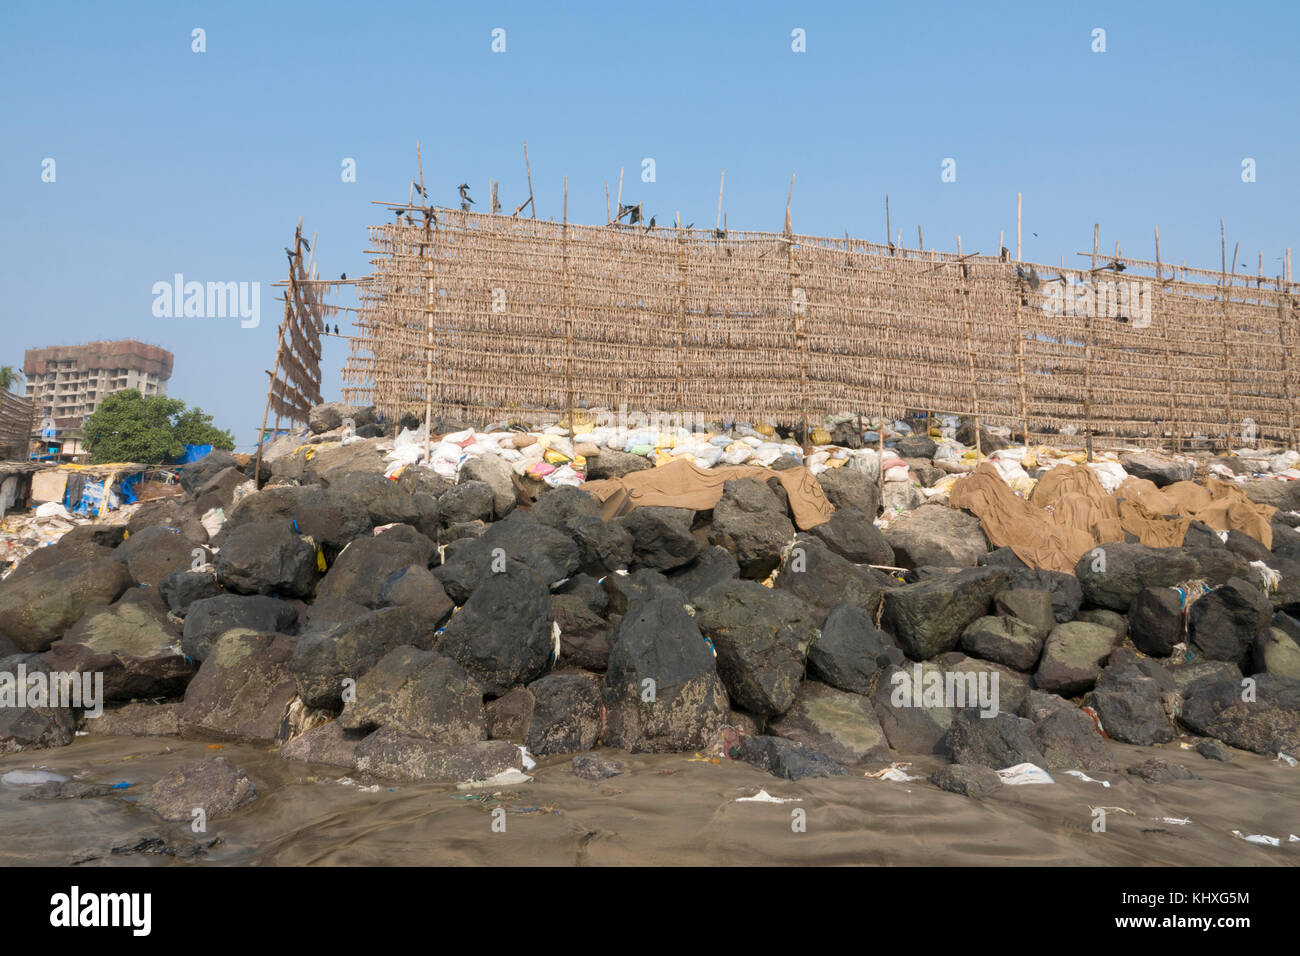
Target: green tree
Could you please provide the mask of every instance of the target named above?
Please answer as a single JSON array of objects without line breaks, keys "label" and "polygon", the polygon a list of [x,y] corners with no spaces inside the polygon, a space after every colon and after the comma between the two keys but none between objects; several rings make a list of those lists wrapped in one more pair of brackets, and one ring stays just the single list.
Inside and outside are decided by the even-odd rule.
[{"label": "green tree", "polygon": [[16,384],[20,384],[22,380],[20,373],[12,366],[4,366],[0,368],[0,390],[9,391]]},{"label": "green tree", "polygon": [[184,401],[163,396],[144,397],[134,388],[107,395],[94,414],[85,420],[82,430],[93,463],[122,462],[157,464],[180,457],[186,444],[211,444],[228,449],[235,447],[230,432],[220,430],[211,425],[211,417],[197,407],[187,410]]},{"label": "green tree", "polygon": [[211,444],[215,448],[231,450],[235,447],[234,438],[230,431],[219,429],[212,424],[212,415],[203,412],[198,406],[184,410],[175,420],[174,433],[178,441],[183,445],[200,445]]}]

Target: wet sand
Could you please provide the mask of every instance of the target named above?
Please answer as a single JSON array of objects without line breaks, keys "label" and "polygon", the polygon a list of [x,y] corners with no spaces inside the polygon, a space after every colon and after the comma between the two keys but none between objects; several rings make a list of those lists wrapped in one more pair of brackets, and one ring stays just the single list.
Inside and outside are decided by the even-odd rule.
[{"label": "wet sand", "polygon": [[[253,865],[1126,865],[1300,865],[1300,842],[1287,842],[1290,834],[1300,835],[1300,769],[1237,750],[1231,763],[1212,762],[1175,745],[1146,748],[1110,743],[1121,769],[1156,755],[1188,767],[1204,779],[1150,784],[1122,773],[1089,773],[1113,784],[1108,788],[1055,771],[1053,785],[1007,786],[981,800],[941,791],[924,780],[900,783],[850,776],[789,782],[729,760],[716,765],[683,755],[634,755],[604,751],[624,764],[624,774],[596,782],[573,776],[568,756],[539,760],[532,783],[467,791],[452,786],[364,780],[335,768],[284,760],[275,752],[235,743],[218,748],[172,738],[110,738],[88,735],[65,748],[0,757],[0,772],[37,767],[89,783],[132,783],[120,796],[56,801],[20,801],[30,786],[0,784],[0,865],[170,866]],[[182,762],[222,755],[247,772],[259,789],[258,799],[229,818],[210,820],[206,835],[160,820],[133,803],[159,776]],[[110,853],[153,836],[183,854]],[[1091,807],[1124,807],[1135,815],[1110,810],[1105,833],[1093,833]],[[1282,847],[1256,846],[1232,835],[1232,830],[1281,837]],[[760,790],[798,803],[735,802]],[[925,776],[940,763],[934,758],[914,758],[911,773]],[[217,837],[217,843],[197,857],[183,860],[184,850]],[[507,808],[504,833],[493,831],[492,806]],[[793,808],[806,810],[806,833],[792,831]],[[464,796],[505,791],[487,805]],[[1190,818],[1186,826],[1161,822],[1161,817]],[[350,776],[374,793],[338,781]]]}]

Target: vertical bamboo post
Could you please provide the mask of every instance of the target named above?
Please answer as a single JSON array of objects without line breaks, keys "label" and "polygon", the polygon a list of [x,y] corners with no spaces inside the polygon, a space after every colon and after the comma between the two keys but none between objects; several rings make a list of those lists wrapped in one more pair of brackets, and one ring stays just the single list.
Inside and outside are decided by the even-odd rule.
[{"label": "vertical bamboo post", "polygon": [[1023,445],[1027,456],[1029,449],[1028,402],[1025,375],[1025,360],[1024,343],[1026,330],[1023,311],[1026,295],[1026,284],[1023,275],[1017,275],[1016,304],[1017,366],[1017,371],[1020,399]]},{"label": "vertical bamboo post", "polygon": [[[1228,293],[1227,286],[1228,278],[1226,254],[1226,231],[1224,221],[1221,217],[1221,270],[1218,283],[1221,312],[1225,406],[1225,418],[1224,451],[1230,450],[1234,415],[1232,390],[1231,347],[1229,336]],[[1235,270],[1236,249],[1234,250],[1233,270]]]},{"label": "vertical bamboo post", "polygon": [[722,229],[722,215],[723,193],[723,188],[725,181],[725,168],[721,172],[717,211],[717,222],[714,231]]},{"label": "vertical bamboo post", "polygon": [[529,191],[529,201],[531,218],[536,219],[536,209],[532,184],[531,181],[531,172],[527,149],[526,141],[524,141],[524,155],[526,167],[527,182]]},{"label": "vertical bamboo post", "polygon": [[620,167],[620,171],[616,204],[617,215],[615,221],[622,221],[617,217],[621,217],[622,211],[622,206],[621,199],[623,188],[624,167]]},{"label": "vertical bamboo post", "polygon": [[677,411],[685,423],[684,370],[684,342],[687,289],[687,270],[686,237],[681,228],[679,213],[676,220],[677,238],[678,296],[675,377],[675,392]]},{"label": "vertical bamboo post", "polygon": [[[1170,323],[1166,322],[1162,324],[1162,338],[1164,343],[1166,382],[1166,391],[1169,397],[1169,417],[1171,428],[1171,437],[1176,451],[1181,453],[1181,431],[1178,423],[1179,405],[1176,393],[1176,377],[1170,348]],[[1154,293],[1163,296],[1164,284],[1159,232],[1157,226],[1154,233],[1157,269],[1157,283]],[[1153,302],[1152,311],[1157,311]]]},{"label": "vertical bamboo post", "polygon": [[963,254],[960,234],[957,238],[959,263],[960,291],[970,390],[970,406],[973,411],[975,443],[977,462],[982,458],[981,427],[980,407],[974,361],[972,325],[969,304],[969,282]]},{"label": "vertical bamboo post", "polygon": [[[788,260],[788,299],[792,315],[792,323],[800,365],[799,401],[802,430],[801,441],[806,454],[810,441],[807,400],[807,356],[806,313],[808,307],[806,292],[797,285],[799,276],[797,261],[795,257],[791,212],[792,193],[796,175],[792,174],[785,212],[784,238],[786,243]],[[801,299],[796,302],[796,289],[801,295]]]},{"label": "vertical bamboo post", "polygon": [[889,195],[886,193],[885,200],[885,207],[887,224],[886,237],[888,245],[893,245],[893,238],[890,214],[890,208]]},{"label": "vertical bamboo post", "polygon": [[255,488],[260,487],[260,465],[265,439],[266,425],[272,401],[273,390],[280,364],[285,332],[290,313],[289,290],[285,292],[285,316],[279,328],[277,335],[277,346],[273,371],[269,372],[268,392],[258,439],[258,445],[255,461],[254,477]]},{"label": "vertical bamboo post", "polygon": [[564,178],[562,240],[562,295],[566,343],[566,370],[565,374],[567,415],[570,444],[574,442],[573,379],[573,331],[569,297],[569,257],[567,211],[567,173]]},{"label": "vertical bamboo post", "polygon": [[1290,313],[1294,311],[1294,307],[1289,290],[1285,294],[1280,280],[1277,284],[1279,339],[1283,376],[1283,392],[1287,418],[1287,427],[1291,449],[1298,449],[1295,420],[1295,399],[1293,395],[1286,328]]},{"label": "vertical bamboo post", "polygon": [[923,252],[924,248],[922,228],[920,224],[918,224],[918,251]]},{"label": "vertical bamboo post", "polygon": [[1084,405],[1086,461],[1091,462],[1093,458],[1092,389],[1091,379],[1092,361],[1092,313],[1095,309],[1095,295],[1096,273],[1099,244],[1099,223],[1094,223],[1094,231],[1091,273],[1089,278],[1094,290],[1094,309],[1085,309],[1085,357],[1084,380]]},{"label": "vertical bamboo post", "polygon": [[1016,261],[1022,261],[1022,193],[1017,193],[1017,226],[1016,233],[1017,237],[1016,252]]},{"label": "vertical bamboo post", "polygon": [[605,182],[605,193],[607,216],[607,226],[611,220],[610,213],[611,213],[610,204],[609,184],[607,179]]}]

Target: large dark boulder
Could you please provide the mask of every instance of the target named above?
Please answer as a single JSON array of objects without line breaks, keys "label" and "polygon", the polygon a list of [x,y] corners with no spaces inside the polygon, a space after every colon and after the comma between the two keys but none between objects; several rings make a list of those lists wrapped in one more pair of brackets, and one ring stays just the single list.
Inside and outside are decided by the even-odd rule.
[{"label": "large dark boulder", "polygon": [[578,547],[568,535],[533,520],[525,513],[517,512],[489,526],[480,537],[460,541],[446,550],[444,563],[432,571],[453,601],[464,605],[480,583],[499,574],[509,561],[519,562],[535,572],[548,589],[578,572],[581,560]]},{"label": "large dark boulder", "polygon": [[183,618],[195,602],[220,595],[223,591],[211,570],[201,571],[182,570],[173,572],[162,579],[158,585],[158,593],[171,612]]},{"label": "large dark boulder", "polygon": [[527,511],[528,517],[538,523],[563,531],[569,520],[576,517],[601,520],[601,502],[593,495],[581,489],[570,486],[561,486],[544,491]]},{"label": "large dark boulder", "polygon": [[889,750],[887,739],[875,715],[870,699],[861,695],[845,692],[809,679],[801,684],[792,706],[782,715],[768,725],[771,734],[789,739],[817,750],[844,766],[859,766],[869,761],[888,760]]},{"label": "large dark boulder", "polygon": [[987,616],[977,619],[965,628],[960,639],[961,649],[976,657],[1006,665],[1021,671],[1031,671],[1037,663],[1045,640],[1045,633],[1015,617]]},{"label": "large dark boulder", "polygon": [[481,741],[464,744],[448,745],[405,735],[392,728],[385,728],[368,735],[355,749],[355,763],[357,771],[388,779],[412,782],[483,782],[509,771],[522,772],[522,754],[518,747],[506,741]]},{"label": "large dark boulder", "polygon": [[165,609],[156,595],[137,589],[109,607],[86,615],[46,651],[45,660],[50,670],[69,673],[102,674],[104,700],[122,700],[175,696],[181,694],[195,671],[195,665],[181,653],[179,628],[169,622]]},{"label": "large dark boulder", "polygon": [[609,622],[590,608],[579,595],[569,594],[552,595],[552,608],[555,621],[560,629],[560,654],[556,662],[557,668],[578,668],[590,671],[605,671],[612,643],[612,628]]},{"label": "large dark boulder", "polygon": [[[0,673],[10,675],[8,688],[3,697],[9,697],[0,708],[0,755],[16,753],[21,751],[66,746],[74,740],[77,723],[76,713],[71,707],[53,706],[24,706],[29,702],[40,705],[40,700],[27,697],[19,700],[14,697],[20,667],[24,668],[29,681],[38,671],[47,675],[43,680],[48,695],[50,679],[48,670],[39,654],[23,654],[0,658]],[[65,702],[51,700],[47,695],[45,704]],[[35,692],[35,684],[29,683],[28,692]]]},{"label": "large dark boulder", "polygon": [[288,633],[298,621],[298,611],[292,604],[264,595],[223,594],[193,602],[186,616],[182,638],[183,654],[196,661],[203,661],[219,637],[227,631],[235,629]]},{"label": "large dark boulder", "polygon": [[1180,722],[1195,733],[1215,738],[1231,746],[1263,754],[1285,753],[1293,755],[1300,751],[1300,682],[1273,674],[1262,674],[1254,677],[1252,686],[1231,678],[1197,683],[1187,690],[1183,707],[1178,716]]},{"label": "large dark boulder", "polygon": [[1130,476],[1151,481],[1159,488],[1181,481],[1191,481],[1195,474],[1195,462],[1177,460],[1151,452],[1131,452],[1120,457],[1121,464]]},{"label": "large dark boulder", "polygon": [[695,621],[671,595],[658,595],[636,603],[620,621],[615,633],[602,695],[607,717],[602,736],[604,744],[633,752],[689,752],[703,747],[729,717],[728,698],[715,669],[714,656]]},{"label": "large dark boulder", "polygon": [[1075,621],[1057,626],[1047,638],[1035,676],[1035,685],[1040,689],[1068,697],[1072,697],[1091,689],[1119,638],[1111,628],[1081,621]]},{"label": "large dark boulder", "polygon": [[354,699],[346,703],[339,721],[344,730],[367,731],[388,728],[405,735],[444,744],[472,743],[487,737],[482,688],[461,666],[443,655],[407,645],[393,648],[357,681]]},{"label": "large dark boulder", "polygon": [[1167,743],[1175,739],[1176,731],[1164,707],[1163,696],[1174,692],[1175,685],[1171,677],[1155,662],[1149,659],[1107,667],[1099,678],[1092,694],[1092,704],[1108,736],[1124,743],[1146,746]]},{"label": "large dark boulder", "polygon": [[1136,648],[1146,654],[1157,657],[1168,657],[1172,652],[1174,645],[1183,641],[1185,626],[1183,610],[1183,595],[1177,590],[1170,587],[1145,588],[1136,595],[1128,611],[1128,631]]},{"label": "large dark boulder", "polygon": [[174,497],[152,499],[140,503],[126,526],[130,536],[136,536],[149,529],[156,528],[169,532],[178,533],[193,545],[206,543],[209,535],[199,520],[203,513],[197,512],[192,504]]},{"label": "large dark boulder", "polygon": [[811,609],[794,595],[749,581],[740,580],[720,583],[697,598],[695,622],[717,651],[717,670],[733,704],[751,713],[770,716],[784,713],[792,704],[804,673],[807,651],[817,634],[817,621]]},{"label": "large dark boulder", "polygon": [[450,527],[457,524],[478,520],[491,521],[494,513],[495,497],[492,487],[485,481],[467,481],[450,489],[439,498],[439,521],[442,527]]},{"label": "large dark boulder", "polygon": [[399,647],[406,646],[427,650],[433,646],[439,622],[411,608],[389,608],[369,612],[357,619],[332,626],[313,627],[298,638],[290,664],[298,694],[309,707],[338,710],[343,702],[344,681],[349,679],[354,687],[364,675],[368,674],[386,654]]},{"label": "large dark boulder", "polygon": [[899,567],[912,568],[927,566],[950,567],[974,567],[989,550],[989,544],[978,519],[963,511],[940,504],[930,504],[918,508],[911,514],[895,520],[885,532],[885,537],[892,548]]},{"label": "large dark boulder", "polygon": [[633,563],[631,567],[667,571],[687,564],[697,556],[702,546],[691,532],[695,512],[688,509],[652,506],[635,508],[628,514],[615,520],[633,537]]},{"label": "large dark boulder", "polygon": [[588,457],[588,478],[592,480],[618,478],[630,473],[651,468],[652,464],[645,457],[617,450],[602,447],[598,454]]},{"label": "large dark boulder", "polygon": [[824,470],[818,477],[818,482],[827,500],[838,510],[854,510],[873,520],[879,512],[881,500],[879,487],[875,481],[865,473],[848,467]]},{"label": "large dark boulder", "polygon": [[112,557],[94,557],[65,562],[15,581],[0,582],[0,635],[8,638],[23,652],[43,652],[90,609],[106,606],[116,601],[132,583],[126,565]]},{"label": "large dark boulder", "polygon": [[877,680],[872,696],[873,707],[891,748],[899,752],[943,755],[945,751],[944,739],[955,715],[955,709],[945,704],[941,694],[937,701],[926,697],[925,688],[936,680],[942,688],[946,673],[943,667],[933,662],[901,666],[886,666]]},{"label": "large dark boulder", "polygon": [[1138,594],[1145,588],[1170,587],[1197,577],[1200,572],[1198,561],[1191,553],[1178,548],[1154,548],[1134,543],[1108,543],[1086,552],[1077,563],[1075,573],[1083,590],[1085,598],[1090,604],[1123,613],[1127,611]]},{"label": "large dark boulder", "polygon": [[1033,722],[1030,737],[1045,759],[1041,766],[1048,770],[1067,769],[1109,772],[1117,769],[1116,763],[1092,717],[1068,701],[1054,694],[1032,690],[1020,706],[1019,714]]},{"label": "large dark boulder", "polygon": [[895,566],[895,558],[893,550],[884,534],[876,527],[871,517],[862,512],[847,509],[834,511],[828,520],[812,528],[809,533],[821,539],[831,551],[856,564]]},{"label": "large dark boulder", "polygon": [[901,666],[906,658],[891,636],[877,628],[868,612],[852,604],[840,604],[828,614],[822,626],[820,635],[808,650],[808,673],[831,686],[853,694],[869,694],[879,668],[892,664]]},{"label": "large dark boulder", "polygon": [[278,521],[243,525],[233,531],[224,542],[214,562],[214,570],[219,581],[227,590],[241,594],[275,594],[291,597],[305,598],[312,596],[318,573],[316,548],[295,531],[289,522]]},{"label": "large dark boulder", "polygon": [[504,571],[488,573],[461,609],[446,626],[437,649],[455,660],[484,685],[487,693],[497,697],[513,686],[530,683],[544,674],[552,658],[554,643],[552,634],[553,620],[549,589],[535,571],[517,561],[508,558]]},{"label": "large dark boulder", "polygon": [[194,493],[212,477],[222,470],[238,466],[231,452],[215,448],[210,453],[194,462],[187,464],[181,468],[180,482],[185,491]]},{"label": "large dark boulder", "polygon": [[1189,611],[1187,629],[1190,640],[1208,659],[1243,664],[1256,640],[1269,629],[1273,608],[1262,590],[1252,582],[1235,578],[1199,598]]},{"label": "large dark boulder", "polygon": [[183,733],[188,736],[236,740],[264,744],[283,743],[292,736],[291,705],[296,697],[296,686],[287,666],[293,654],[295,639],[289,636],[236,630],[226,632],[217,642],[188,685],[180,712]]},{"label": "large dark boulder", "polygon": [[196,564],[205,564],[210,554],[207,550],[178,532],[162,528],[147,528],[126,539],[114,552],[116,557],[125,563],[133,581],[137,584],[157,587],[163,578],[177,570],[188,570]]},{"label": "large dark boulder", "polygon": [[779,565],[782,550],[794,536],[794,527],[786,513],[786,506],[767,484],[756,479],[730,479],[724,483],[723,495],[714,508],[709,540],[735,554],[742,577],[761,580]]},{"label": "large dark boulder", "polygon": [[173,822],[193,822],[195,807],[203,810],[205,821],[225,818],[257,798],[257,788],[244,771],[237,768],[224,756],[184,764],[167,772],[137,801],[137,805],[152,811],[165,820]]},{"label": "large dark boulder", "polygon": [[882,624],[895,638],[910,658],[923,660],[952,649],[956,646],[965,628],[975,620],[985,615],[995,594],[1006,589],[1008,576],[1003,569],[985,567],[968,569],[949,575],[937,576],[885,591]]},{"label": "large dark boulder", "polygon": [[1047,760],[1032,738],[1033,722],[1010,714],[1001,713],[991,716],[984,716],[976,709],[962,709],[956,714],[949,729],[946,743],[952,763],[978,765],[996,769],[1004,768],[1027,762],[1043,767]]},{"label": "large dark boulder", "polygon": [[534,708],[526,736],[528,750],[538,756],[573,753],[593,749],[599,737],[601,722],[601,680],[595,675],[580,673],[553,673],[530,684],[528,688],[534,698]]},{"label": "large dark boulder", "polygon": [[841,603],[851,603],[874,614],[879,607],[885,590],[893,586],[895,581],[884,572],[856,565],[834,553],[817,537],[804,533],[797,536],[793,545],[781,564],[776,583],[776,589],[788,591],[809,605],[826,611]]},{"label": "large dark boulder", "polygon": [[359,538],[346,547],[316,586],[316,599],[341,598],[372,608],[380,605],[380,593],[389,577],[411,565],[426,567],[436,549],[436,545],[422,535],[418,535],[419,541],[413,542],[385,532],[375,536]]},{"label": "large dark boulder", "polygon": [[844,775],[848,772],[827,755],[810,747],[795,741],[775,736],[743,736],[737,748],[738,758],[776,776],[789,780]]},{"label": "large dark boulder", "polygon": [[733,554],[724,548],[714,545],[701,550],[692,562],[671,571],[667,576],[667,581],[674,587],[680,590],[688,601],[694,600],[697,596],[716,584],[740,577],[739,565]]},{"label": "large dark boulder", "polygon": [[493,517],[500,520],[513,510],[516,503],[516,494],[511,467],[504,459],[496,455],[489,454],[466,459],[461,466],[458,482],[482,482],[491,489],[493,501]]}]

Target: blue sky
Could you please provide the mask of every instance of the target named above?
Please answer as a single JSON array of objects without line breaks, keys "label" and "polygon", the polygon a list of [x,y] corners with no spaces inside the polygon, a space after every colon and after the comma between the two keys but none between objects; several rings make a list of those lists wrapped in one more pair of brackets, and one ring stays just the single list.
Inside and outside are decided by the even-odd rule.
[{"label": "blue sky", "polygon": [[[604,222],[606,185],[625,167],[624,194],[664,221],[713,223],[720,170],[726,169],[725,206],[731,228],[780,229],[791,172],[797,173],[792,210],[796,232],[885,239],[884,194],[908,245],[922,225],[927,246],[995,253],[1000,230],[1014,246],[1016,193],[1024,193],[1024,259],[1077,264],[1099,221],[1103,248],[1151,259],[1156,225],[1165,261],[1217,267],[1220,216],[1253,272],[1261,249],[1267,274],[1277,274],[1284,248],[1300,245],[1300,135],[1295,52],[1300,33],[1300,4],[1263,2],[1244,7],[1205,3],[974,4],[604,3],[42,3],[6,0],[0,10],[0,274],[5,286],[3,364],[20,365],[24,348],[134,336],[177,355],[169,393],[208,410],[249,449],[260,419],[279,317],[270,284],[284,276],[286,246],[301,215],[325,276],[368,272],[365,226],[381,219],[371,200],[406,199],[418,139],[433,201],[454,205],[456,184],[467,180],[481,209],[496,178],[506,212],[527,196],[521,145],[527,139],[539,216],[559,218],[565,173],[573,221]],[[262,324],[245,330],[236,319],[155,318],[151,288],[179,272],[188,280],[262,282]],[[327,340],[325,398],[338,398],[342,342]],[[656,160],[656,183],[639,181],[644,157]],[[940,182],[941,162],[956,159],[957,182]],[[341,182],[341,162],[356,159],[357,183]],[[191,30],[206,30],[206,53],[191,52]],[[1093,28],[1106,30],[1106,53],[1091,52]],[[492,29],[506,30],[506,53],[492,53]],[[1245,157],[1256,160],[1257,182],[1241,182]],[[790,50],[795,27],[806,31],[806,53]],[[56,160],[56,182],[40,179],[46,157]]]}]

